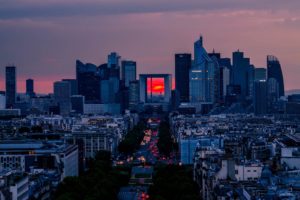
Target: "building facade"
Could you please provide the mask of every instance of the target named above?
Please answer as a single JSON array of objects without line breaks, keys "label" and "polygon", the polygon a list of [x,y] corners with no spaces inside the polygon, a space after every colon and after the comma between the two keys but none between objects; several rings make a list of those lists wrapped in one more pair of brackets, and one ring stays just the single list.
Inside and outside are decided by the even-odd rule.
[{"label": "building facade", "polygon": [[17,87],[16,84],[16,67],[14,66],[7,66],[6,69],[6,107],[9,108],[13,108],[15,104],[16,100]]},{"label": "building facade", "polygon": [[267,112],[267,82],[265,81],[256,81],[254,84],[254,94],[253,98],[254,108],[254,113],[257,114],[266,114]]},{"label": "building facade", "polygon": [[203,46],[203,37],[199,37],[201,38],[194,43],[194,62],[190,71],[189,76],[189,88],[190,102],[195,103],[205,102],[214,103],[216,100],[216,96],[218,93],[217,89],[219,84],[215,82],[219,80],[217,76],[218,70],[218,64],[216,60],[210,58]]},{"label": "building facade", "polygon": [[171,98],[172,84],[172,75],[170,74],[140,74],[139,82],[140,84],[140,102],[145,103],[170,103]]},{"label": "building facade", "polygon": [[131,81],[129,84],[129,110],[133,111],[137,111],[138,110],[139,100],[140,102],[139,87],[139,81],[135,80],[137,81]]},{"label": "building facade", "polygon": [[71,95],[77,95],[78,93],[77,84],[77,80],[75,79],[62,79],[62,81],[63,81],[69,82],[71,89]]},{"label": "building facade", "polygon": [[185,53],[181,54],[175,54],[175,85],[176,89],[179,93],[181,102],[188,102],[189,100],[189,73],[191,66],[192,62],[191,58],[191,54]]},{"label": "building facade", "polygon": [[27,79],[26,82],[26,94],[31,97],[33,97],[35,95],[34,90],[34,80],[32,79]]},{"label": "building facade", "polygon": [[285,95],[284,86],[284,82],[283,75],[280,63],[278,59],[274,56],[269,55],[268,57],[267,55],[267,78],[273,78],[277,80],[279,88],[279,95],[280,97]]},{"label": "building facade", "polygon": [[253,70],[251,70],[250,61],[250,59],[245,57],[244,58],[244,53],[239,51],[233,52],[233,66],[232,71],[233,69],[233,75],[232,79],[233,83],[231,84],[240,86],[241,92],[241,98],[242,100],[246,99],[246,97],[250,96],[250,91],[251,87],[249,83],[251,78],[251,74]]},{"label": "building facade", "polygon": [[264,68],[255,68],[254,75],[254,81],[259,81],[266,80],[267,78],[267,70]]},{"label": "building facade", "polygon": [[60,113],[62,115],[67,115],[70,113],[71,109],[71,98],[70,100],[71,94],[71,90],[70,83],[65,81],[57,81],[59,82],[54,82],[54,98],[59,107]]},{"label": "building facade", "polygon": [[100,103],[100,75],[99,75],[97,70],[97,66],[89,63],[85,64],[78,60],[76,62],[76,77],[78,90],[78,94],[81,95],[85,96],[85,99],[87,103]]},{"label": "building facade", "polygon": [[122,62],[122,79],[125,83],[125,87],[129,87],[129,85],[131,81],[135,81],[136,79],[136,63],[135,61],[131,61],[125,60],[123,61]]}]

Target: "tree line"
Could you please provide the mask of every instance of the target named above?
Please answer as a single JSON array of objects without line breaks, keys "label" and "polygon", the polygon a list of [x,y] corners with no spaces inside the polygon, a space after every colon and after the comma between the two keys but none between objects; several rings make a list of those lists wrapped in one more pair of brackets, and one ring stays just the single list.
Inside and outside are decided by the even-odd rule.
[{"label": "tree line", "polygon": [[162,121],[159,126],[158,133],[158,137],[159,137],[157,145],[158,149],[161,155],[170,156],[170,153],[174,151],[178,151],[178,146],[177,144],[172,137],[171,131],[170,130],[170,126],[168,122],[164,121]]},{"label": "tree line", "polygon": [[125,135],[125,137],[120,143],[118,147],[118,151],[127,155],[131,155],[132,154],[137,150],[138,150],[142,141],[144,137],[144,134],[145,126],[144,122],[139,122],[138,125],[137,125]]},{"label": "tree line", "polygon": [[199,191],[198,186],[192,179],[193,175],[192,168],[188,166],[168,165],[158,166],[155,170],[156,171],[154,177],[152,186],[150,186],[149,191],[150,200],[200,200],[200,195]]},{"label": "tree line", "polygon": [[90,160],[89,166],[90,166],[89,170],[85,173],[77,177],[68,177],[63,180],[59,185],[56,191],[53,196],[53,199],[58,200],[98,200],[117,199],[117,197],[120,187],[127,185],[130,175],[130,169],[125,167],[112,167],[111,154],[107,151],[99,151],[94,159]]}]

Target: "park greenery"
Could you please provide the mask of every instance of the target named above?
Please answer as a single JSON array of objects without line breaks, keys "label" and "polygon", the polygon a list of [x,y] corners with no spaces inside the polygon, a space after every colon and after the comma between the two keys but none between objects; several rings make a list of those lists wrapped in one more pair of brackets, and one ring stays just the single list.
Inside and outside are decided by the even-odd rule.
[{"label": "park greenery", "polygon": [[125,137],[120,143],[118,147],[118,151],[127,155],[131,155],[132,154],[137,150],[139,149],[141,141],[143,140],[144,136],[145,124],[142,122],[141,122],[137,125],[125,135]]},{"label": "park greenery", "polygon": [[54,195],[54,199],[59,200],[98,200],[117,199],[117,195],[120,187],[128,184],[130,173],[130,169],[123,167],[112,167],[112,164],[110,152],[104,151],[99,151],[94,159],[90,160],[89,166],[90,166],[89,170],[83,174],[78,177],[68,177],[63,180],[59,185]]},{"label": "park greenery", "polygon": [[176,151],[177,151],[178,148],[176,143],[175,143],[170,130],[170,126],[168,122],[164,121],[162,121],[159,126],[159,130],[158,135],[159,137],[157,145],[159,151],[161,155],[170,156],[170,153]]},{"label": "park greenery", "polygon": [[167,165],[164,165],[156,167],[152,186],[150,186],[149,191],[150,199],[153,200],[196,200],[200,199],[199,190],[197,184],[193,180],[192,168],[189,166]]}]

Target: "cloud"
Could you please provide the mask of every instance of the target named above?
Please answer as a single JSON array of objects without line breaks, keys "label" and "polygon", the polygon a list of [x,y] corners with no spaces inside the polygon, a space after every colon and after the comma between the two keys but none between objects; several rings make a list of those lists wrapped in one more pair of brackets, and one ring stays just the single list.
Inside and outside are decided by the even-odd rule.
[{"label": "cloud", "polygon": [[285,1],[281,0],[184,0],[186,1],[178,0],[101,0],[103,1],[89,0],[82,1],[76,0],[9,0],[11,1],[2,0],[0,10],[0,19],[21,18],[40,18],[55,17],[78,16],[116,15],[121,14],[146,13],[169,12],[184,12],[193,11],[206,12],[220,10],[228,10],[232,11],[243,10],[268,10],[272,11],[281,10],[299,11],[300,5],[300,0],[289,0]]},{"label": "cloud", "polygon": [[[40,86],[40,91],[52,91],[52,81],[66,77],[70,78],[75,76],[75,60],[80,58],[84,61],[99,64],[106,62],[107,54],[111,51],[116,51],[125,59],[137,60],[138,66],[138,73],[174,73],[174,53],[183,52],[193,52],[193,42],[200,33],[204,34],[206,48],[209,52],[214,48],[225,56],[231,57],[231,52],[239,48],[250,58],[252,63],[258,66],[265,66],[265,55],[272,54],[278,56],[282,64],[287,86],[291,88],[300,84],[298,68],[290,66],[298,66],[300,43],[296,42],[300,35],[299,16],[300,1],[290,0],[162,0],[42,0],[0,0],[0,67],[0,83],[2,83],[4,72],[4,66],[9,63],[15,63],[18,68],[18,76],[22,80],[30,77],[37,80],[37,84],[44,79],[48,80],[48,90]],[[0,89],[4,87],[0,85]]]}]

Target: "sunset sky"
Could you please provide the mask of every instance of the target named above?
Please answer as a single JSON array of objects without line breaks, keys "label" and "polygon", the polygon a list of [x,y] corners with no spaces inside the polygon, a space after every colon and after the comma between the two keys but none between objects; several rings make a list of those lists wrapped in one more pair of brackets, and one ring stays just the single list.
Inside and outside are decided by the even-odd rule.
[{"label": "sunset sky", "polygon": [[84,62],[91,62],[98,65],[106,62],[107,55],[112,51],[118,52],[123,58],[137,61],[137,73],[174,73],[174,54],[184,52],[192,53],[193,49],[193,43],[201,33],[204,37],[204,45],[209,52],[213,49],[222,53],[223,56],[231,57],[233,51],[239,49],[245,52],[246,56],[251,58],[251,63],[258,67],[266,67],[266,55],[271,54],[279,58],[281,63],[285,81],[286,90],[300,88],[300,0],[96,0],[0,0],[0,90],[4,90],[4,82],[5,66],[11,64],[17,65],[18,87],[18,92],[24,91],[24,83],[26,78],[34,78],[36,91],[41,93],[52,92],[52,82],[65,78],[75,78],[75,60],[79,59]]}]

